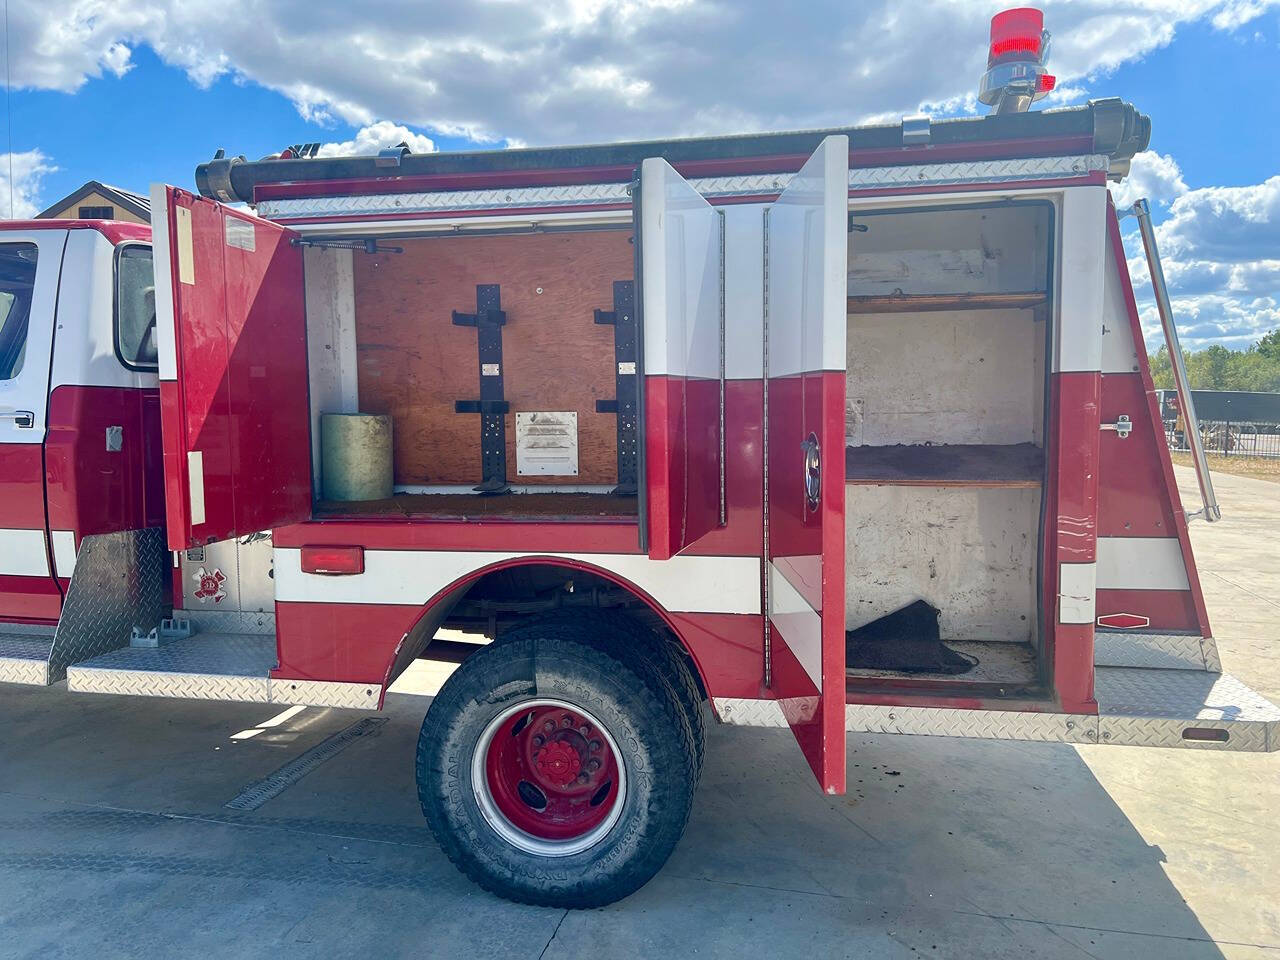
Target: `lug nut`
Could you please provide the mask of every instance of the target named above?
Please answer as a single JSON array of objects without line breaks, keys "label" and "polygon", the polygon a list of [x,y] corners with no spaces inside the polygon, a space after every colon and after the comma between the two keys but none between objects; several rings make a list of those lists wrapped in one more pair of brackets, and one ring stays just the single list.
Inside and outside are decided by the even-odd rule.
[{"label": "lug nut", "polygon": [[562,719],[561,723],[563,727],[567,729],[573,726],[573,720],[570,716],[566,715]]},{"label": "lug nut", "polygon": [[544,742],[544,738],[540,735],[535,735],[532,739],[533,746],[538,747],[542,746]]},{"label": "lug nut", "polygon": [[586,764],[586,768],[589,773],[593,773],[599,770],[601,765],[599,760],[595,758],[591,758]]},{"label": "lug nut", "polygon": [[589,776],[585,773],[580,773],[576,779],[577,783],[584,785],[588,782]]},{"label": "lug nut", "polygon": [[589,725],[583,724],[578,728],[578,732],[584,737],[588,735],[590,731]]},{"label": "lug nut", "polygon": [[555,728],[554,723],[550,721],[546,721],[543,725],[544,732],[548,733],[552,732]]},{"label": "lug nut", "polygon": [[602,745],[599,740],[592,740],[589,744],[589,750],[593,752],[597,752],[601,749]]}]

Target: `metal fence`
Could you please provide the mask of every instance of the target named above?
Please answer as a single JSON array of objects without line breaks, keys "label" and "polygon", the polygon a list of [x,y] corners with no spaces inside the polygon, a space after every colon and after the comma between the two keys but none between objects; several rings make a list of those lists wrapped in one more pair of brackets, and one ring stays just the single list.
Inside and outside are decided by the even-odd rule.
[{"label": "metal fence", "polygon": [[[1206,421],[1200,420],[1200,433],[1206,454],[1244,458],[1271,459],[1280,459],[1280,424],[1267,422]],[[1170,451],[1189,452],[1189,446],[1181,423],[1175,420],[1163,422]]]}]

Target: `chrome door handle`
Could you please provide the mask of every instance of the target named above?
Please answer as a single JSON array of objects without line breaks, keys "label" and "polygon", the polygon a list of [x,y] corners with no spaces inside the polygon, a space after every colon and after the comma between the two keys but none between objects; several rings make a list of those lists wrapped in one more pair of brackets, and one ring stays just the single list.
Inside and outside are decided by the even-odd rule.
[{"label": "chrome door handle", "polygon": [[804,491],[807,508],[811,511],[815,511],[819,508],[821,493],[821,458],[819,442],[815,434],[811,432],[801,445],[805,455],[804,468]]},{"label": "chrome door handle", "polygon": [[0,411],[0,420],[13,420],[18,428],[25,429],[33,428],[35,423],[35,416],[32,411],[14,410],[8,411]]}]

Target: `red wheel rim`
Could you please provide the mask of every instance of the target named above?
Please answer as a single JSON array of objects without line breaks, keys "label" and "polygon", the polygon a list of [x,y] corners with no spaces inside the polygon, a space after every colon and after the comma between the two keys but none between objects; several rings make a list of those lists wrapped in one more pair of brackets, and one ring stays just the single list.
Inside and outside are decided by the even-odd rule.
[{"label": "red wheel rim", "polygon": [[561,701],[534,701],[511,708],[492,721],[481,738],[473,765],[473,776],[482,811],[498,832],[515,845],[542,855],[565,856],[585,848],[600,840],[618,818],[626,782],[613,738],[592,714]]}]

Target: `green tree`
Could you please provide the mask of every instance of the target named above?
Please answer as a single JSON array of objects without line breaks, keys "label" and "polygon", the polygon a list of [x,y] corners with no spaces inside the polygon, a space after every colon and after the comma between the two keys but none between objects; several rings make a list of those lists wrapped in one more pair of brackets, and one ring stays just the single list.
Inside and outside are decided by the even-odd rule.
[{"label": "green tree", "polygon": [[[1219,345],[1213,345],[1199,351],[1183,351],[1184,361],[1191,389],[1272,392],[1280,392],[1280,330],[1270,332],[1247,350],[1233,351]],[[1171,389],[1175,386],[1169,353],[1163,344],[1150,360],[1154,385],[1160,389]]]},{"label": "green tree", "polygon": [[1276,329],[1271,331],[1262,337],[1260,341],[1256,344],[1257,352],[1267,359],[1274,360],[1280,360],[1280,329]]}]

